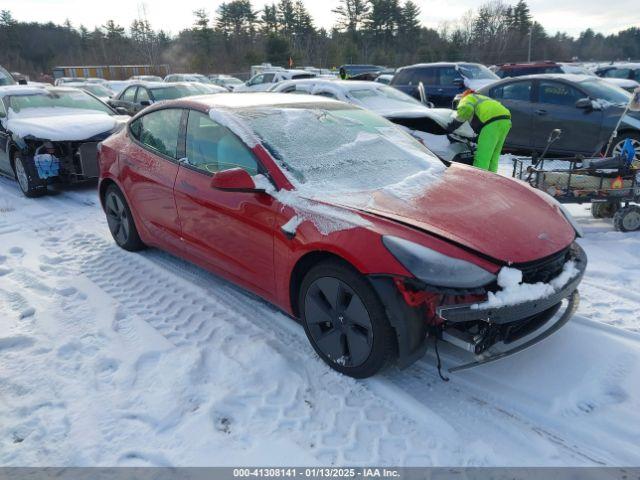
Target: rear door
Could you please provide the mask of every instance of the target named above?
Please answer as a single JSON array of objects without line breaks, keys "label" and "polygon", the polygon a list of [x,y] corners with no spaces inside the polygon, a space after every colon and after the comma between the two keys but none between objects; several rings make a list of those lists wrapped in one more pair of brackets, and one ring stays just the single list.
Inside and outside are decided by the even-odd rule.
[{"label": "rear door", "polygon": [[505,83],[490,89],[489,96],[501,102],[504,106],[510,110],[512,118],[512,128],[508,136],[505,144],[507,148],[530,148],[532,144],[533,114],[533,83],[530,79]]},{"label": "rear door", "polygon": [[179,248],[181,230],[173,192],[173,188],[178,171],[178,141],[185,111],[177,108],[167,108],[154,111],[140,117],[130,124],[129,133],[133,141],[132,147],[119,153],[119,158],[122,184],[131,205],[145,228],[157,240],[160,245]]},{"label": "rear door", "polygon": [[[4,128],[0,121],[0,171],[6,174],[13,176],[13,173],[11,168],[9,154],[8,150],[9,142],[10,138],[8,132]],[[3,102],[0,97],[0,120],[5,119],[7,115],[7,111]]]},{"label": "rear door", "polygon": [[191,110],[189,114],[185,138],[186,159],[181,163],[175,185],[175,197],[182,229],[182,236],[189,253],[201,263],[267,298],[271,298],[275,292],[273,250],[276,203],[272,197],[263,193],[222,191],[211,188],[212,178],[216,173],[233,168],[243,168],[252,176],[261,172],[261,166],[251,150],[228,129],[215,122],[206,114]]},{"label": "rear door", "polygon": [[589,97],[587,93],[568,83],[555,80],[537,80],[537,100],[533,105],[533,128],[532,147],[539,152],[544,148],[550,133],[555,129],[562,129],[562,137],[552,145],[551,151],[566,154],[593,154],[598,148],[603,118],[602,110],[576,108],[576,102],[581,99]]},{"label": "rear door", "polygon": [[135,101],[137,86],[130,86],[123,91],[116,99],[111,102],[114,107],[122,107],[126,109],[128,115],[132,115],[136,114]]}]

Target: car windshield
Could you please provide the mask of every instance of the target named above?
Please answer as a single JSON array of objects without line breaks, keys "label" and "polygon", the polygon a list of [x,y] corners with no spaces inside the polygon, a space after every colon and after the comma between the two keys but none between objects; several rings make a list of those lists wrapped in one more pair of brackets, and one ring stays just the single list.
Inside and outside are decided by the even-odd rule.
[{"label": "car windshield", "polygon": [[631,97],[630,93],[620,88],[605,81],[593,78],[595,79],[590,79],[580,82],[580,86],[586,90],[593,99],[601,99],[613,104],[622,105],[626,105],[629,101]]},{"label": "car windshield", "polygon": [[58,108],[80,110],[91,110],[106,113],[111,115],[113,112],[106,104],[82,91],[52,91],[42,90],[42,92],[35,93],[31,93],[27,95],[12,95],[8,97],[8,106],[14,113],[22,115],[38,115],[37,109]]},{"label": "car windshield", "polygon": [[477,64],[461,64],[457,66],[459,71],[466,79],[498,79],[499,77],[485,66]]},{"label": "car windshield", "polygon": [[240,80],[236,78],[221,78],[220,81],[224,84],[228,84],[226,85],[233,84],[240,84],[244,83]]},{"label": "car windshield", "polygon": [[171,86],[152,88],[151,91],[155,100],[157,101],[177,99],[180,98],[202,94],[199,90],[191,86],[187,85],[171,85]]},{"label": "car windshield", "polygon": [[113,92],[106,88],[98,84],[95,84],[91,85],[86,85],[82,87],[81,88],[99,97],[109,97],[114,94],[113,93]]},{"label": "car windshield", "polygon": [[239,116],[257,136],[287,172],[302,184],[322,185],[322,190],[329,193],[348,190],[353,191],[369,191],[400,183],[413,175],[443,171],[445,166],[419,142],[383,118],[365,110],[338,103],[321,105],[296,104],[291,106],[255,108],[237,111]]},{"label": "car windshield", "polygon": [[394,88],[383,86],[376,88],[355,88],[349,90],[349,94],[360,103],[367,108],[375,110],[387,108],[395,106],[399,103],[409,106],[414,106],[421,105],[419,101],[410,96],[405,94]]}]

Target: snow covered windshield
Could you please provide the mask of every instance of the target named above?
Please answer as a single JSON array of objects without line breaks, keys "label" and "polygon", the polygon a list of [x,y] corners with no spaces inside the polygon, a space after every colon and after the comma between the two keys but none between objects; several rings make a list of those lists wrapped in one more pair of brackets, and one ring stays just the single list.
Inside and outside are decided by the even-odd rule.
[{"label": "snow covered windshield", "polygon": [[458,69],[463,76],[468,79],[480,80],[481,79],[498,79],[499,77],[486,67],[482,65],[474,64],[459,64]]},{"label": "snow covered windshield", "polygon": [[112,115],[113,111],[106,105],[102,102],[82,91],[47,90],[43,89],[41,91],[30,93],[26,95],[12,95],[7,97],[7,105],[12,113],[22,116],[39,115],[38,110],[56,108],[68,110],[86,110],[102,112]]},{"label": "snow covered windshield", "polygon": [[295,181],[305,184],[321,184],[329,192],[337,190],[372,190],[399,183],[411,176],[427,172],[436,173],[444,170],[444,165],[420,143],[388,121],[370,112],[343,104],[297,104],[275,107],[264,107],[236,110],[237,114],[261,140],[263,144],[279,162],[285,171],[289,172]]}]

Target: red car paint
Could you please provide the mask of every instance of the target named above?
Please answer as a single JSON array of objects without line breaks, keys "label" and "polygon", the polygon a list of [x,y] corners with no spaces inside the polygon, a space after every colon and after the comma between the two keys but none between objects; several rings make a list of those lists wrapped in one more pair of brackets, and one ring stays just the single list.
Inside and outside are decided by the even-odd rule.
[{"label": "red car paint", "polygon": [[[494,273],[508,262],[523,262],[546,257],[568,246],[576,236],[571,226],[553,204],[534,194],[525,185],[468,167],[452,166],[440,182],[410,207],[389,197],[379,197],[376,211],[359,204],[335,206],[358,211],[372,226],[352,228],[322,235],[310,221],[302,222],[293,238],[289,238],[280,228],[294,216],[293,210],[266,193],[222,191],[211,187],[211,177],[197,172],[152,153],[138,145],[125,129],[102,143],[100,154],[100,186],[101,198],[107,186],[114,183],[121,189],[130,207],[141,238],[148,245],[167,250],[224,277],[257,294],[291,314],[295,314],[291,293],[295,267],[304,257],[322,252],[340,257],[364,274],[384,274],[396,277],[413,277],[382,244],[382,235],[394,235],[421,244],[447,255],[472,262]],[[257,145],[251,149],[262,163],[277,189],[293,189],[292,185],[264,147]],[[147,108],[141,115],[167,106],[208,112],[224,94],[181,100]],[[251,98],[261,99],[261,94],[249,94]]]}]

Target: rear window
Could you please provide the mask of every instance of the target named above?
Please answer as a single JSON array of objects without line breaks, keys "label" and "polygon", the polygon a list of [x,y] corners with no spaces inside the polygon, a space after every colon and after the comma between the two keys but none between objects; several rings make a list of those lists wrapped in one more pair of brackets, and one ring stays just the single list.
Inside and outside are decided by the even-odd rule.
[{"label": "rear window", "polygon": [[425,85],[436,85],[438,82],[438,75],[437,68],[433,67],[434,68],[414,68],[402,70],[395,75],[392,81],[392,85],[407,85],[416,86],[421,82]]},{"label": "rear window", "polygon": [[153,88],[152,87],[151,91],[155,100],[159,101],[176,99],[201,94],[195,87],[184,85],[174,85],[165,87]]},{"label": "rear window", "polygon": [[530,101],[532,88],[532,82],[528,81],[520,81],[518,82],[510,83],[492,89],[490,96],[493,98],[504,100],[521,101]]}]

